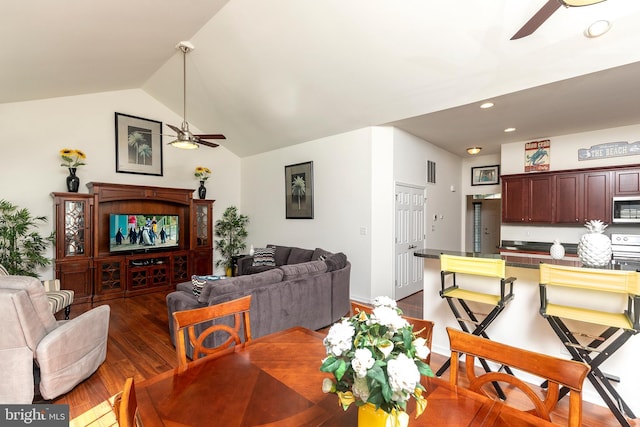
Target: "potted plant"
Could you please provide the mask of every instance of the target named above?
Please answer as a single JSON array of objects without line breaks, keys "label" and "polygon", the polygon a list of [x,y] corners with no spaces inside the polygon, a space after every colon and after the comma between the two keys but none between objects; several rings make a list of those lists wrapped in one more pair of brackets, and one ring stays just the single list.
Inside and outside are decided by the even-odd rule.
[{"label": "potted plant", "polygon": [[224,212],[222,218],[216,221],[215,226],[215,235],[221,239],[215,241],[215,246],[222,257],[215,262],[217,267],[223,266],[227,276],[231,276],[231,272],[233,257],[239,254],[240,251],[246,248],[245,239],[247,236],[246,226],[250,219],[245,215],[239,214],[236,206],[229,206]]},{"label": "potted plant", "polygon": [[43,216],[33,217],[27,208],[20,209],[15,205],[3,199],[0,203],[0,264],[5,267],[9,274],[38,277],[37,268],[49,265],[51,261],[43,255],[45,251],[54,240],[54,231],[47,237],[42,236],[35,230],[39,225],[47,222],[47,218]]}]

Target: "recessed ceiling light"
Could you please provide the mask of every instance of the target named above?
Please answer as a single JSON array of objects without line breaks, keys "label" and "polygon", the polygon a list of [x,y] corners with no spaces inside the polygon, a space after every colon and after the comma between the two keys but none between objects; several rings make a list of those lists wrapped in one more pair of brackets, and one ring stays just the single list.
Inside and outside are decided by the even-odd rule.
[{"label": "recessed ceiling light", "polygon": [[478,154],[481,151],[482,147],[469,147],[471,148],[467,148],[467,152],[472,155]]},{"label": "recessed ceiling light", "polygon": [[600,20],[591,24],[585,31],[585,36],[591,38],[595,38],[600,36],[608,32],[611,27],[611,23],[606,20]]},{"label": "recessed ceiling light", "polygon": [[509,127],[509,128],[504,129],[504,132],[513,132],[517,129],[513,127]]},{"label": "recessed ceiling light", "polygon": [[490,108],[494,106],[494,103],[490,102],[486,102],[480,105],[481,110],[482,109],[486,109]]}]

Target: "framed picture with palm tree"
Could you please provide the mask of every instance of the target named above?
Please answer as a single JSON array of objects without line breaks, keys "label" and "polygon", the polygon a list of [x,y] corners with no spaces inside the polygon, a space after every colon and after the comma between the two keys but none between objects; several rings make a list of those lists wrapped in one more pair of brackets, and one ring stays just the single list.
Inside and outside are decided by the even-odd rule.
[{"label": "framed picture with palm tree", "polygon": [[301,163],[285,166],[285,189],[286,201],[285,203],[287,219],[313,219],[313,162],[309,162]]},{"label": "framed picture with palm tree", "polygon": [[116,149],[116,172],[163,176],[162,122],[115,112]]}]

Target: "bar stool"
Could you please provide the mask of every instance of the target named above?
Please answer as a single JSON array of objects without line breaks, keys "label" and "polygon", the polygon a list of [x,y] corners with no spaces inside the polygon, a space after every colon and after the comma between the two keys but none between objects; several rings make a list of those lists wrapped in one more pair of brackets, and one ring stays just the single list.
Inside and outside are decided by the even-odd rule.
[{"label": "bar stool", "polygon": [[[503,259],[477,258],[442,254],[440,258],[441,262],[441,285],[440,296],[446,299],[449,306],[462,330],[473,335],[489,338],[485,331],[504,309],[513,298],[513,284],[516,278],[512,277],[506,278],[506,264]],[[460,288],[469,278],[464,276],[476,276],[498,279],[493,286],[493,293]],[[468,301],[492,308],[488,313],[476,313],[470,308]],[[449,368],[452,359],[448,359],[435,375],[440,376]],[[499,397],[504,400],[506,397],[498,384],[494,384]],[[489,366],[483,359],[479,360],[486,372],[492,372]],[[506,372],[513,375],[512,370],[507,366],[503,366]],[[483,279],[482,288],[487,285]],[[474,325],[472,330],[467,324]],[[482,321],[477,317],[482,316]],[[462,310],[466,317],[461,314]]]},{"label": "bar stool", "polygon": [[[630,426],[624,415],[634,419],[636,417],[610,382],[620,380],[602,372],[600,366],[624,344],[631,336],[640,332],[640,274],[635,271],[626,271],[580,268],[544,264],[540,264],[540,313],[548,322],[574,360],[583,361],[590,365],[591,370],[587,377],[622,426]],[[598,336],[588,332],[570,331],[565,320],[570,320],[572,326],[581,326],[596,325],[605,328]],[[580,294],[591,293],[600,297],[596,299],[593,308],[587,308],[583,299],[577,306],[575,300],[580,301]],[[602,309],[614,306],[616,299],[606,300],[613,295],[617,295],[621,305],[616,308]],[[559,399],[569,391],[562,388]],[[555,303],[550,302],[550,297],[554,298]],[[622,303],[620,296],[627,300]]]}]

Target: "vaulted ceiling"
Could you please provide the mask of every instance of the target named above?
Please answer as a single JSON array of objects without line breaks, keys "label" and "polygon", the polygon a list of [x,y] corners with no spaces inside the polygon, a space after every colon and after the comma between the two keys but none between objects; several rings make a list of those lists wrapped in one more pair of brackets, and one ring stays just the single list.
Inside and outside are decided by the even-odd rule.
[{"label": "vaulted ceiling", "polygon": [[[463,157],[465,146],[485,146],[483,153],[497,153],[500,144],[591,130],[640,123],[640,0],[609,0],[589,7],[561,8],[530,37],[511,41],[511,37],[547,0],[438,1],[434,0],[155,0],[135,1],[31,0],[4,4],[0,20],[0,35],[4,41],[0,58],[0,103],[136,88],[141,88],[182,116],[182,55],[174,48],[179,41],[190,40],[196,49],[187,55],[187,120],[201,132],[226,134],[225,147],[242,157],[371,125],[393,124]],[[582,33],[596,19],[608,19],[614,26],[601,38],[588,38]],[[487,111],[477,108],[483,100],[493,100],[497,106]],[[503,128],[514,126],[518,131],[505,135]]]}]

